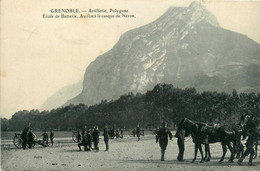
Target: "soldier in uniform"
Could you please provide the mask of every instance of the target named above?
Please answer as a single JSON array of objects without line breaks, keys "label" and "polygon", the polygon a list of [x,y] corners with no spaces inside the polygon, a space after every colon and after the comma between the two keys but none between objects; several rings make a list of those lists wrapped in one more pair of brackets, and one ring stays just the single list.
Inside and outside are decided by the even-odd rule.
[{"label": "soldier in uniform", "polygon": [[245,151],[238,161],[238,164],[241,165],[242,161],[243,163],[244,158],[250,154],[249,161],[248,165],[253,165],[252,161],[255,154],[254,147],[256,141],[256,137],[259,136],[259,133],[255,130],[252,129],[247,132],[248,138],[246,142],[246,149]]},{"label": "soldier in uniform", "polygon": [[161,127],[157,133],[156,136],[156,142],[157,144],[159,139],[159,142],[161,150],[161,161],[164,161],[164,157],[167,145],[168,145],[168,135],[171,141],[172,139],[172,133],[166,128],[166,124],[167,123],[163,122]]},{"label": "soldier in uniform", "polygon": [[86,125],[85,128],[81,131],[81,135],[82,139],[84,134],[85,136],[86,131],[87,133]]},{"label": "soldier in uniform", "polygon": [[258,158],[257,157],[258,145],[258,141],[260,140],[257,140],[255,144],[255,154],[254,159]]},{"label": "soldier in uniform", "polygon": [[51,128],[50,136],[50,140],[53,147],[53,145],[54,133],[52,129]]},{"label": "soldier in uniform", "polygon": [[257,138],[260,137],[260,133],[257,129],[258,125],[257,125],[258,123],[253,119],[255,118],[250,118],[250,119],[247,123],[246,133],[244,137],[243,135],[243,139],[245,139],[247,135],[248,137],[248,138],[246,142],[246,149],[245,151],[238,161],[238,164],[241,165],[242,161],[243,163],[244,158],[250,154],[249,161],[248,165],[252,166],[253,165],[252,161],[255,154],[254,147],[255,143],[257,142]]},{"label": "soldier in uniform", "polygon": [[115,127],[113,126],[111,130],[111,138],[114,139],[115,135]]},{"label": "soldier in uniform", "polygon": [[31,128],[28,133],[28,141],[29,149],[33,148],[32,147],[35,135],[33,133]]},{"label": "soldier in uniform", "polygon": [[140,141],[141,130],[139,126],[140,125],[137,125],[136,132],[137,138],[138,136],[138,141]]},{"label": "soldier in uniform", "polygon": [[90,131],[91,130],[87,130],[87,149],[89,152],[92,148],[92,137]]},{"label": "soldier in uniform", "polygon": [[123,138],[123,129],[120,130],[121,138]]},{"label": "soldier in uniform", "polygon": [[105,127],[103,132],[104,140],[106,147],[106,151],[108,151],[109,147],[109,143],[108,145],[109,141],[109,136],[107,126],[105,123]]},{"label": "soldier in uniform", "polygon": [[92,135],[93,138],[94,148],[96,151],[97,153],[99,150],[98,144],[99,142],[99,137],[100,133],[98,127],[97,126],[95,127],[94,128]]},{"label": "soldier in uniform", "polygon": [[116,139],[118,139],[120,137],[119,130],[120,129],[116,129]]},{"label": "soldier in uniform", "polygon": [[27,143],[28,139],[28,134],[30,127],[31,123],[29,123],[29,126],[24,128],[21,135],[22,143],[22,148],[25,149],[26,149],[26,146],[28,142]]},{"label": "soldier in uniform", "polygon": [[242,156],[244,151],[244,147],[241,141],[242,133],[242,128],[234,124],[232,127],[232,129],[235,133],[235,137],[236,141],[234,147],[235,145],[236,157],[238,159]]},{"label": "soldier in uniform", "polygon": [[178,146],[179,150],[178,156],[177,159],[179,161],[184,161],[183,158],[185,147],[184,145],[185,135],[184,131],[183,131],[179,133],[177,137],[178,138],[177,141]]},{"label": "soldier in uniform", "polygon": [[88,146],[87,143],[88,145],[87,132],[83,130],[81,134],[81,141],[82,142],[78,143],[79,151],[81,151],[81,146],[84,146],[84,151],[90,151],[88,150]]},{"label": "soldier in uniform", "polygon": [[42,135],[43,137],[43,144],[48,145],[48,135],[46,129]]},{"label": "soldier in uniform", "polygon": [[79,129],[77,129],[77,142],[80,143],[81,141],[81,134]]}]

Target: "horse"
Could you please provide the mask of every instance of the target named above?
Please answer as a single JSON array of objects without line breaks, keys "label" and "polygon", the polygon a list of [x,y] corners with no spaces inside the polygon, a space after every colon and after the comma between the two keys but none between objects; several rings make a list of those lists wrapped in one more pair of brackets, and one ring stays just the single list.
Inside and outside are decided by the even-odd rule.
[{"label": "horse", "polygon": [[[235,155],[235,151],[233,147],[231,145],[231,141],[234,146],[236,143],[235,132],[228,131],[226,130],[222,127],[218,125],[214,126],[210,126],[205,123],[198,122],[192,121],[186,118],[185,118],[178,124],[178,128],[176,132],[175,136],[178,136],[179,133],[184,130],[185,130],[185,134],[186,132],[191,134],[193,141],[195,145],[195,152],[194,159],[191,161],[193,162],[196,160],[198,148],[200,152],[202,157],[201,162],[204,162],[204,158],[203,153],[201,146],[201,144],[205,144],[205,140],[207,137],[209,145],[211,143],[213,143],[220,142],[223,150],[223,154],[220,160],[219,161],[220,163],[223,162],[225,156],[227,151],[227,147],[228,147],[231,153],[231,155],[229,161],[231,163],[233,162]],[[207,159],[209,161],[210,159],[211,158]],[[210,155],[207,157],[211,157]]]},{"label": "horse", "polygon": [[[208,129],[212,130],[213,129],[216,127],[220,127],[220,125],[218,124],[206,123],[194,121],[193,122],[200,125],[201,126],[202,126],[201,130],[203,131],[204,129],[204,131]],[[205,161],[208,161],[206,162],[210,161],[211,157],[210,148],[208,140],[208,136],[206,133],[205,142],[206,143],[202,143],[205,145]]]}]

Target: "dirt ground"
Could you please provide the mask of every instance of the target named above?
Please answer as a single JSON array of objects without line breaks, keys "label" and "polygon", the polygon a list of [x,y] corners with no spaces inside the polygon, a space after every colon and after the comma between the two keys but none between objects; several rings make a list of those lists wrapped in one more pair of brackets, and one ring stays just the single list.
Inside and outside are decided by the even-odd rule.
[{"label": "dirt ground", "polygon": [[255,166],[247,166],[248,156],[244,161],[242,166],[237,165],[237,159],[231,164],[227,162],[231,152],[228,152],[224,162],[220,164],[218,161],[222,154],[221,144],[214,144],[210,145],[212,156],[212,160],[209,162],[200,163],[200,154],[198,157],[196,162],[190,163],[194,155],[194,145],[188,137],[185,142],[185,147],[184,162],[179,162],[176,160],[178,152],[177,142],[176,138],[169,142],[166,153],[166,161],[160,161],[160,151],[159,144],[155,144],[155,138],[152,134],[147,136],[141,137],[141,141],[137,142],[137,138],[128,136],[117,140],[110,140],[110,148],[108,152],[104,151],[106,146],[101,138],[99,146],[101,151],[97,152],[91,151],[92,152],[78,151],[77,143],[73,143],[70,139],[58,139],[54,140],[54,146],[48,147],[43,147],[36,145],[34,149],[23,150],[14,148],[11,142],[5,142],[1,144],[1,167],[3,171],[29,170],[42,171],[40,170],[48,171],[69,170],[67,171],[80,170],[86,170],[90,171],[94,170],[101,171],[118,171],[127,170],[131,171],[156,170],[185,170],[202,171],[207,170],[211,171],[216,170],[224,170],[228,171],[232,170],[236,171],[253,170],[260,170],[260,157],[254,161]]}]

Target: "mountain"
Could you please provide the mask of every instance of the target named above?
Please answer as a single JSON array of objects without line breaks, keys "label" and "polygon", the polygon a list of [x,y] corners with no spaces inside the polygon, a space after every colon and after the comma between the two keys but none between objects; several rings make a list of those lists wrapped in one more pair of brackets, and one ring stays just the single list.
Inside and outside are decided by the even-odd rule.
[{"label": "mountain", "polygon": [[84,76],[83,89],[81,93],[67,102],[75,104],[84,103],[90,105],[100,102],[103,99],[111,100],[129,92],[144,92],[150,89],[159,83],[170,83],[179,88],[194,87],[199,91],[220,91],[231,92],[234,88],[241,92],[260,92],[260,45],[255,42],[244,35],[221,28],[215,16],[206,9],[198,2],[194,2],[188,7],[173,7],[168,9],[166,13],[150,24],[129,31],[123,34],[111,50],[97,57],[87,68]]},{"label": "mountain", "polygon": [[70,100],[69,99],[73,98],[79,94],[80,94],[83,88],[83,80],[80,81],[76,83],[65,87],[60,90],[47,99],[44,103],[41,108],[41,110],[50,110],[58,107],[62,105],[68,101],[66,100]]}]

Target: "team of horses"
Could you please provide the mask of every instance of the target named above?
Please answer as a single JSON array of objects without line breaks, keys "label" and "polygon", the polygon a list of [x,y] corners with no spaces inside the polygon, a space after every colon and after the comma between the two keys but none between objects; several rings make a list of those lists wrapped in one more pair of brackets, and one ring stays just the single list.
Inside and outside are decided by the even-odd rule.
[{"label": "team of horses", "polygon": [[[244,151],[243,145],[241,141],[241,136],[245,139],[247,135],[246,136],[247,129],[252,120],[252,117],[248,116],[242,118],[238,124],[228,129],[224,127],[219,124],[211,124],[200,122],[190,120],[186,118],[182,119],[178,126],[175,136],[178,137],[178,134],[182,133],[182,131],[185,131],[185,135],[186,137],[190,135],[195,146],[195,150],[194,157],[192,162],[196,161],[198,149],[200,151],[201,157],[201,162],[210,161],[211,156],[209,144],[220,142],[223,150],[223,154],[219,162],[223,162],[228,148],[231,154],[229,160],[230,163],[233,163],[234,159],[242,156]],[[204,157],[202,147],[203,143],[205,146],[205,155]],[[259,138],[260,137],[256,137],[256,143]]]}]

